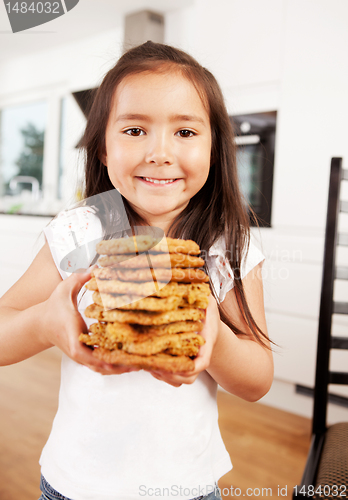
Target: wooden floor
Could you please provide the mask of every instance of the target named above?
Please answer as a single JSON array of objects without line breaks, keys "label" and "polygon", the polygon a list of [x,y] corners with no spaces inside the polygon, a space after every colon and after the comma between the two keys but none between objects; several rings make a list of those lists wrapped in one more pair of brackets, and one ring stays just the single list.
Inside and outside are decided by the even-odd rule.
[{"label": "wooden floor", "polygon": [[[254,493],[251,498],[271,496],[275,498],[292,498],[292,488],[300,482],[304,468],[310,443],[311,420],[301,417],[257,403],[249,403],[225,393],[219,392],[218,398],[219,410],[219,422],[222,436],[233,463],[233,469],[219,480],[219,486],[222,491],[222,499],[233,498]],[[231,485],[234,489],[231,495]]]},{"label": "wooden floor", "polygon": [[[251,498],[271,496],[275,498],[291,498],[292,487],[300,481],[309,445],[310,420],[255,403],[247,403],[226,393],[219,392],[218,400],[221,432],[227,449],[230,454],[234,468],[219,481],[223,499],[245,496]],[[57,349],[51,349],[19,364],[0,368],[0,500],[36,500],[40,497],[39,484],[40,472],[38,462],[41,450],[49,434],[57,404],[59,381],[60,357]]]}]

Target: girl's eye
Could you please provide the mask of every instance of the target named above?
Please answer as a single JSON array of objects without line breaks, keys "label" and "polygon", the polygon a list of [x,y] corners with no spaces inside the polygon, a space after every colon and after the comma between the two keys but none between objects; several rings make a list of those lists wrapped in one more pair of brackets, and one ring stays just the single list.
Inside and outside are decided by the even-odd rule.
[{"label": "girl's eye", "polygon": [[132,136],[139,136],[143,133],[145,133],[139,128],[133,128],[125,131],[126,134]]},{"label": "girl's eye", "polygon": [[182,137],[185,138],[192,137],[196,134],[190,130],[183,129],[185,130],[181,130],[177,133]]}]

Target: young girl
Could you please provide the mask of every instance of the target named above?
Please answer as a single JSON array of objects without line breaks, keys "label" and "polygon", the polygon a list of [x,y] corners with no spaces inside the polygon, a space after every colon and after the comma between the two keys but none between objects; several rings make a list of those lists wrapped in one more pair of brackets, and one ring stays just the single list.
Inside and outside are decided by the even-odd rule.
[{"label": "young girl", "polygon": [[221,498],[218,490],[213,491],[218,479],[232,467],[218,430],[216,401],[217,383],[229,392],[250,401],[256,401],[270,389],[273,373],[272,356],[267,336],[260,269],[264,257],[249,241],[249,217],[238,187],[233,133],[220,89],[214,77],[187,54],[169,46],[148,42],[125,53],[105,77],[96,95],[88,120],[84,141],[86,152],[85,198],[93,197],[116,188],[121,195],[131,226],[149,225],[161,228],[167,236],[196,240],[206,259],[206,270],[210,277],[212,292],[202,333],[206,341],[195,361],[195,369],[188,373],[147,372],[123,366],[113,366],[96,359],[89,348],[78,342],[79,333],[87,330],[83,311],[91,299],[88,292],[83,295],[83,285],[91,277],[90,272],[68,274],[60,269],[61,259],[78,244],[110,234],[110,217],[86,205],[60,214],[45,231],[47,241],[26,273],[1,299],[0,365],[16,363],[56,344],[63,352],[59,407],[50,436],[41,456],[43,499],[62,498],[77,500],[129,500],[143,498],[210,499]]}]

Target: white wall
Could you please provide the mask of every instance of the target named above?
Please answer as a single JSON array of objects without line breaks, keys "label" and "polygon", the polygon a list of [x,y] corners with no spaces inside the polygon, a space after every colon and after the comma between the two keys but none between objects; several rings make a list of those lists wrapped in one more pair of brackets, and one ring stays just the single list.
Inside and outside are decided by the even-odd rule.
[{"label": "white wall", "polygon": [[44,217],[27,217],[12,215],[11,216],[0,214],[0,227],[1,235],[0,256],[1,282],[0,280],[0,296],[2,296],[24,273],[44,243],[44,237],[42,231],[51,219]]},{"label": "white wall", "polygon": [[21,57],[4,59],[0,63],[0,93],[1,101],[11,100],[18,97],[20,92],[28,93],[32,91],[34,93],[46,88],[64,88],[71,91],[85,89],[97,85],[102,77],[115,62],[122,52],[123,31],[120,27],[114,30],[106,32],[49,49],[45,50]]},{"label": "white wall", "polygon": [[[330,158],[334,156],[348,157],[346,118],[348,114],[348,60],[346,52],[348,45],[348,3],[344,0],[225,0],[195,0],[186,8],[166,12],[166,42],[186,49],[215,74],[222,87],[230,114],[278,110],[272,215],[272,228],[254,232],[261,241],[267,260],[265,264],[265,300],[270,336],[279,345],[275,350],[275,365],[276,383],[267,400],[271,404],[280,404],[279,387],[284,387],[284,393],[293,394],[293,384],[313,385],[314,379],[316,342]],[[20,96],[33,96],[42,90],[61,93],[95,86],[121,52],[123,32],[119,29],[18,59],[0,63],[0,105],[15,101]],[[294,396],[288,406],[298,413],[310,415],[311,405]],[[347,329],[347,321],[336,319],[336,328],[343,334]],[[342,256],[342,261],[348,263],[348,254]]]},{"label": "white wall", "polygon": [[[346,118],[348,114],[348,59],[345,51],[348,46],[348,3],[344,0],[223,0],[200,0],[185,11],[175,12],[167,16],[167,42],[187,49],[215,74],[222,87],[229,112],[233,114],[278,110],[272,215],[272,229],[261,229],[260,235],[267,258],[265,265],[265,300],[270,337],[279,345],[275,349],[275,367],[276,383],[266,401],[278,405],[280,385],[291,400],[286,407],[301,414],[311,414],[311,406],[305,398],[294,396],[293,383],[314,386],[317,326],[319,307],[330,159],[333,155],[348,158],[348,148]],[[344,318],[337,318],[336,333],[345,334],[348,324]],[[340,360],[341,367],[347,364],[347,357]],[[348,264],[348,254],[343,261]]]}]

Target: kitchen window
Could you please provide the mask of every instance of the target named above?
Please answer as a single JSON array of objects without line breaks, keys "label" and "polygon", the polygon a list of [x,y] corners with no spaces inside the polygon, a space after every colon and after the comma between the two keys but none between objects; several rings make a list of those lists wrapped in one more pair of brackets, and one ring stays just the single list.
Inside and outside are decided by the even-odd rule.
[{"label": "kitchen window", "polygon": [[34,199],[38,200],[42,189],[43,173],[43,162],[45,135],[47,124],[47,104],[44,100],[36,102],[6,107],[1,110],[0,119],[1,152],[0,185],[0,193],[2,197],[11,197],[17,201],[27,193]]},{"label": "kitchen window", "polygon": [[81,168],[81,161],[76,146],[82,135],[85,125],[85,119],[77,103],[70,93],[60,89],[53,91],[48,91],[40,98],[29,100],[25,102],[6,103],[1,105],[0,114],[0,213],[54,216],[63,208],[76,201],[78,183],[82,173]]}]

